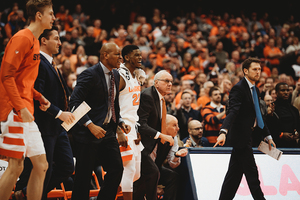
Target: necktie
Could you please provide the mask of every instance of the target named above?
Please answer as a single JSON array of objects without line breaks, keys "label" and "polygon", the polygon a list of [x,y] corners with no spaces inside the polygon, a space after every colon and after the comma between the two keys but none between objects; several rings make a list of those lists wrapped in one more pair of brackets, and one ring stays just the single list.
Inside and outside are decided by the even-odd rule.
[{"label": "necktie", "polygon": [[255,87],[254,85],[252,88],[252,92],[254,104],[256,115],[257,123],[259,128],[263,129],[264,128],[264,124],[261,113],[259,105],[259,102],[257,94]]},{"label": "necktie", "polygon": [[68,108],[68,100],[67,96],[66,91],[62,82],[60,74],[54,61],[52,61],[52,64],[55,69],[56,72],[61,84],[64,94],[64,102],[65,106],[64,104],[65,108],[65,112]]},{"label": "necktie", "polygon": [[110,87],[109,94],[110,94],[109,96],[110,106],[112,114],[112,118],[115,123],[116,121],[115,111],[114,104],[114,87],[115,81],[114,76],[112,72],[109,73],[111,77],[110,82]]},{"label": "necktie", "polygon": [[161,133],[166,134],[166,115],[167,111],[166,110],[166,106],[164,98],[162,98],[162,111],[161,126]]}]

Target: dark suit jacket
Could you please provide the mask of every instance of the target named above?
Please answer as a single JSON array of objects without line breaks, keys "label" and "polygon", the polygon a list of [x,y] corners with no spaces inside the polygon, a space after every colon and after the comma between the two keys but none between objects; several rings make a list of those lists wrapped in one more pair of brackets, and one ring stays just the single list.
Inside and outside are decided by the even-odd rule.
[{"label": "dark suit jacket", "polygon": [[140,126],[139,127],[139,132],[141,135],[142,142],[144,146],[144,150],[141,152],[145,154],[150,154],[153,150],[157,141],[154,138],[158,131],[161,131],[161,112],[159,96],[154,86],[142,90],[140,98],[140,105],[138,110],[139,122]]},{"label": "dark suit jacket", "polygon": [[[73,138],[84,143],[87,143],[91,141],[99,141],[104,138],[98,140],[89,130],[89,129],[83,125],[89,120],[90,120],[96,125],[103,127],[103,124],[108,111],[109,100],[108,99],[108,88],[106,82],[105,75],[101,66],[99,63],[85,70],[79,75],[77,79],[77,83],[72,93],[70,101],[70,108],[75,109],[84,101],[91,107],[91,110],[84,116],[79,121],[72,129]],[[115,77],[116,95],[114,103],[116,119],[118,125],[120,107],[119,109],[119,84],[120,76],[117,70],[113,69],[114,77]],[[105,137],[112,137],[114,133],[110,133],[111,135],[107,133]]]},{"label": "dark suit jacket", "polygon": [[[226,116],[221,128],[228,130],[228,141],[229,145],[238,148],[242,148],[251,145],[251,138],[252,130],[256,117],[254,105],[251,92],[248,84],[245,78],[244,78],[232,87],[229,96],[229,106],[227,111]],[[271,134],[270,133],[265,122],[264,130],[260,131],[264,137]],[[257,87],[256,90],[259,97],[259,91]]]},{"label": "dark suit jacket", "polygon": [[60,110],[65,111],[65,97],[63,87],[65,88],[66,94],[68,98],[69,94],[66,83],[59,72],[63,85],[63,86],[60,81],[56,71],[54,68],[41,53],[40,58],[39,73],[35,83],[35,89],[45,96],[45,98],[51,102],[51,106],[47,110],[46,112],[40,110],[39,107],[40,105],[38,101],[35,101],[35,110],[34,117],[35,115],[35,120],[40,130],[43,135],[52,135],[61,133],[62,129],[63,129],[61,125],[62,121],[58,119],[55,119],[56,115],[58,114]]}]

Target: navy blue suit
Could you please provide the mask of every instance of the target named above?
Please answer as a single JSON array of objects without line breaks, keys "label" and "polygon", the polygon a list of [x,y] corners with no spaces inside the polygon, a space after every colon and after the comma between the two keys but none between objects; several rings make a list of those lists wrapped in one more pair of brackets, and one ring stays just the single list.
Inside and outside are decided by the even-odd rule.
[{"label": "navy blue suit", "polygon": [[[245,174],[251,193],[254,199],[258,199],[260,200],[265,199],[260,187],[260,182],[258,178],[258,173],[252,149],[252,135],[256,132],[262,133],[264,137],[271,134],[270,133],[265,123],[263,130],[257,127],[253,127],[255,123],[256,115],[252,95],[248,84],[245,77],[232,88],[229,95],[229,105],[225,120],[222,125],[221,129],[228,129],[227,139],[228,143],[233,147],[228,170],[223,183],[219,200],[226,200],[233,199],[238,188],[243,174]],[[257,94],[259,95],[259,89],[256,87]],[[260,131],[254,131],[254,129],[260,129]]]},{"label": "navy blue suit", "polygon": [[[65,111],[66,109],[64,89],[68,100],[69,94],[65,81],[59,72],[59,77],[54,67],[41,53],[40,58],[39,73],[35,83],[35,89],[40,92],[43,96],[51,102],[51,106],[44,112],[39,109],[39,102],[35,100],[35,110],[34,117],[41,133],[45,148],[47,160],[49,165],[44,183],[43,199],[47,199],[47,193],[62,182],[72,175],[74,168],[73,155],[68,136],[66,132],[61,125],[62,121],[56,117],[60,110]],[[25,165],[24,172],[31,168],[31,164],[29,159],[25,159]],[[17,184],[17,188],[24,186],[24,179],[25,175],[21,175],[20,185]],[[60,75],[61,82],[59,79]]]},{"label": "navy blue suit", "polygon": [[[78,77],[76,85],[72,93],[70,103],[70,108],[76,108],[84,101],[92,108],[72,129],[72,133],[74,141],[76,164],[74,185],[72,195],[72,199],[85,200],[89,200],[89,191],[92,172],[95,168],[97,166],[101,165],[107,173],[98,196],[98,199],[114,200],[117,192],[118,187],[122,177],[123,171],[123,166],[118,143],[116,136],[116,130],[119,118],[120,118],[119,111],[119,83],[120,77],[118,72],[114,69],[112,70],[115,78],[115,84],[116,94],[114,104],[115,109],[116,123],[111,119],[109,124],[105,125],[103,124],[108,112],[109,98],[107,85],[104,72],[102,67],[99,63],[82,72]],[[84,124],[90,120],[91,120],[95,125],[100,126],[106,131],[105,138],[97,139]]]}]

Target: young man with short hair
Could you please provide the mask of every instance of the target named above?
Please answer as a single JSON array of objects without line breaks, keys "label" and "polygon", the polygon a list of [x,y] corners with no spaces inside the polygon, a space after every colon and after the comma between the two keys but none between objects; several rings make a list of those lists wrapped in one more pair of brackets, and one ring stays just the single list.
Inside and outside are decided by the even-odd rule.
[{"label": "young man with short hair", "polygon": [[215,146],[219,145],[224,146],[227,136],[229,144],[233,147],[229,163],[229,167],[223,183],[220,195],[219,200],[224,200],[233,199],[240,184],[243,175],[244,173],[247,181],[253,198],[259,200],[265,200],[264,195],[261,189],[259,180],[257,167],[253,153],[251,137],[253,131],[258,130],[265,138],[268,142],[270,151],[272,146],[276,147],[269,130],[264,121],[260,110],[258,96],[259,98],[259,91],[255,84],[260,79],[261,71],[260,60],[255,58],[248,58],[243,62],[242,67],[245,77],[243,78],[231,89],[229,97],[229,105],[226,117],[221,127]]},{"label": "young man with short hair", "polygon": [[[118,140],[120,145],[120,150],[122,158],[124,169],[123,176],[121,182],[122,191],[124,200],[132,200],[133,188],[133,182],[139,179],[140,175],[141,155],[141,151],[143,150],[143,146],[140,141],[140,137],[136,130],[138,118],[137,112],[140,102],[140,98],[141,86],[144,81],[139,79],[145,79],[145,73],[140,69],[142,57],[141,52],[138,46],[134,45],[126,45],[122,50],[122,56],[125,64],[121,64],[118,70],[120,74],[120,84],[119,88],[120,92],[119,99],[120,109],[120,113],[122,117],[126,124],[130,125],[131,129],[130,132],[124,135],[123,131],[118,131]],[[121,142],[125,140],[125,144]],[[127,144],[126,142],[125,135],[127,139]]]},{"label": "young man with short hair", "polygon": [[0,74],[0,103],[1,107],[0,114],[1,133],[0,140],[0,155],[8,158],[9,165],[7,169],[0,180],[0,199],[3,200],[9,199],[11,192],[16,181],[23,169],[24,156],[30,157],[33,167],[28,183],[27,194],[29,200],[40,200],[42,193],[44,180],[48,165],[46,158],[45,151],[41,135],[33,117],[34,109],[33,99],[38,100],[40,104],[40,109],[46,111],[50,106],[50,102],[40,93],[34,89],[34,83],[38,74],[40,51],[38,38],[43,31],[51,28],[55,19],[51,0],[29,0],[26,5],[28,17],[30,21],[28,28],[21,30],[12,37],[7,45],[3,59]]},{"label": "young man with short hair", "polygon": [[219,135],[220,128],[226,116],[225,110],[225,106],[221,104],[221,99],[222,101],[220,88],[219,88],[215,86],[209,89],[209,96],[211,100],[211,102],[204,107],[201,114],[204,120],[204,125],[205,123],[204,130],[204,136],[208,139],[210,146],[213,146],[216,142]]}]

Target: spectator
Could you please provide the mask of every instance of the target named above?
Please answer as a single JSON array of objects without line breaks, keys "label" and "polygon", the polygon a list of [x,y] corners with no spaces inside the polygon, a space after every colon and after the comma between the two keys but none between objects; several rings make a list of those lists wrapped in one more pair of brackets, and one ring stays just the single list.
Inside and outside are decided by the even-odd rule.
[{"label": "spectator", "polygon": [[79,20],[79,24],[85,29],[87,28],[87,23],[90,17],[91,16],[87,15],[83,12],[82,13],[82,8],[81,4],[77,4],[75,7],[75,10],[73,14],[72,13],[72,17],[75,21],[75,19]]},{"label": "spectator", "polygon": [[[201,43],[197,45],[196,50],[196,57],[197,55],[199,59],[200,69],[203,70],[204,70],[204,63],[207,62],[208,58],[207,48],[206,50],[203,46],[204,45],[201,45]],[[201,50],[200,48],[201,47]]]},{"label": "spectator", "polygon": [[179,132],[180,138],[181,140],[189,135],[188,132],[188,122],[194,119],[201,121],[201,116],[199,111],[198,110],[194,110],[191,106],[192,100],[192,96],[189,91],[184,91],[181,96],[181,100],[182,100],[180,108],[176,109],[176,113],[175,111],[174,115],[178,120],[180,130]]},{"label": "spectator", "polygon": [[18,21],[18,14],[17,12],[13,12],[11,16],[10,15],[10,20],[8,21],[4,27],[6,34],[6,35],[9,39],[17,32],[22,28],[20,26],[19,28]]},{"label": "spectator", "polygon": [[203,126],[201,122],[197,120],[191,120],[188,124],[188,130],[189,136],[183,139],[182,142],[183,142],[185,147],[208,147],[210,146],[208,141],[206,137],[203,136]]},{"label": "spectator", "polygon": [[272,38],[270,38],[268,42],[268,45],[264,48],[263,53],[264,51],[264,57],[270,62],[271,66],[271,68],[275,67],[278,68],[280,63],[279,57],[280,58],[284,55],[278,47],[275,47],[275,40]]},{"label": "spectator", "polygon": [[86,30],[86,28],[83,28],[79,22],[79,21],[78,19],[74,19],[72,22],[72,27],[69,29],[67,30],[72,32],[75,28],[76,30],[77,28],[78,34],[81,38]]},{"label": "spectator", "polygon": [[125,29],[122,28],[118,30],[117,38],[114,39],[114,43],[115,43],[121,48],[123,47],[126,39],[127,34]]},{"label": "spectator", "polygon": [[183,91],[187,90],[185,89],[189,89],[193,88],[191,86],[191,81],[189,80],[182,80],[180,83],[180,91],[176,94],[175,99],[175,103],[176,107],[178,106],[181,100],[182,95]]},{"label": "spectator", "polygon": [[137,36],[133,29],[133,25],[128,25],[126,30],[127,32],[126,40],[127,39],[132,39],[132,40],[136,38]]},{"label": "spectator", "polygon": [[255,37],[255,42],[254,51],[255,55],[259,58],[264,58],[264,56],[263,51],[265,46],[263,42],[263,38],[260,32],[256,32]]},{"label": "spectator", "polygon": [[170,41],[169,32],[169,28],[166,26],[162,26],[161,29],[162,35],[156,38],[154,42],[155,45],[157,45],[158,41],[162,41],[164,44],[165,45]]},{"label": "spectator", "polygon": [[150,43],[148,41],[146,37],[141,36],[140,38],[139,36],[137,40],[138,44],[139,45],[137,45],[141,51],[147,51],[145,52],[149,53],[151,52]]},{"label": "spectator", "polygon": [[233,45],[232,41],[227,34],[227,28],[226,28],[222,26],[220,26],[219,29],[219,41],[221,41],[223,45],[223,50],[226,51],[230,56],[233,50]]},{"label": "spectator", "polygon": [[227,104],[229,97],[229,93],[232,87],[233,86],[231,80],[230,82],[229,78],[225,77],[222,81],[220,85],[221,97],[221,104],[223,105],[227,105]]},{"label": "spectator", "polygon": [[198,72],[195,77],[194,82],[194,91],[196,92],[196,96],[197,100],[199,98],[200,88],[202,88],[204,84],[207,80],[205,79],[207,78],[206,74],[202,72]]},{"label": "spectator", "polygon": [[214,52],[210,52],[209,55],[209,56],[208,60],[203,63],[204,69],[204,73],[208,74],[213,71],[218,72],[219,72],[220,67],[218,65],[216,61],[216,54]]},{"label": "spectator", "polygon": [[231,78],[235,75],[236,69],[236,65],[232,62],[227,62],[225,68],[221,71],[224,71],[224,69],[227,73],[229,77],[230,78]]},{"label": "spectator", "polygon": [[187,52],[186,52],[183,57],[182,63],[183,65],[181,69],[180,70],[180,75],[181,77],[187,74],[189,74],[192,69],[192,57],[191,53]]},{"label": "spectator", "polygon": [[65,59],[61,64],[57,65],[57,67],[60,71],[60,72],[65,80],[65,82],[67,78],[70,73],[72,73],[70,61],[69,59]]},{"label": "spectator", "polygon": [[201,108],[199,109],[203,109],[207,103],[211,101],[209,95],[210,87],[211,89],[214,85],[213,82],[209,81],[206,81],[203,86],[204,90],[204,95],[199,97],[197,100],[197,105]]},{"label": "spectator", "polygon": [[285,53],[287,54],[291,52],[300,50],[300,47],[299,38],[295,36],[293,37],[292,38],[292,44],[290,44],[287,48]]},{"label": "spectator", "polygon": [[255,25],[257,26],[257,30],[259,30],[263,29],[263,27],[261,23],[257,20],[257,14],[256,12],[252,12],[251,14],[251,18],[248,23],[248,29],[247,27],[248,32],[251,32],[251,26],[252,28],[254,24]]},{"label": "spectator", "polygon": [[235,21],[236,23],[235,25],[231,26],[229,32],[234,34],[235,38],[238,40],[240,40],[242,37],[242,35],[243,33],[247,33],[247,30],[243,23],[242,19],[241,17],[237,17]]},{"label": "spectator", "polygon": [[168,58],[169,56],[166,52],[166,48],[167,47],[164,46],[160,47],[156,50],[158,50],[156,61],[157,66],[163,67],[161,66],[163,66],[162,62],[163,64],[163,60],[164,58]]},{"label": "spectator", "polygon": [[72,92],[76,84],[77,76],[76,74],[72,72],[73,73],[71,73],[67,76],[66,81],[70,94],[72,94]]},{"label": "spectator", "polygon": [[216,48],[213,52],[216,56],[216,62],[221,70],[222,69],[225,67],[226,63],[228,60],[228,54],[227,52],[223,50],[223,45],[222,41],[218,41],[216,47]]},{"label": "spectator", "polygon": [[95,19],[93,24],[94,26],[94,31],[92,36],[95,38],[98,38],[96,37],[100,36],[102,29],[101,30],[101,25],[102,23],[100,19]]},{"label": "spectator", "polygon": [[69,30],[71,26],[73,19],[71,15],[69,14],[69,10],[64,8],[66,7],[63,5],[62,4],[59,8],[59,12],[54,16],[58,19],[56,20],[60,20],[60,23],[61,21],[63,28],[64,26],[64,30]]},{"label": "spectator", "polygon": [[272,95],[265,95],[264,100],[266,104],[266,106],[269,106],[273,101],[272,97],[270,96]]},{"label": "spectator", "polygon": [[226,116],[225,107],[225,106],[221,104],[221,99],[222,101],[220,88],[219,88],[215,86],[211,88],[210,87],[209,94],[211,100],[210,104],[207,104],[203,109],[201,113],[202,116],[204,121],[205,126],[204,127],[204,134],[205,136],[208,140],[211,147],[217,142],[217,138],[219,135],[220,128]]},{"label": "spectator", "polygon": [[292,65],[292,67],[294,71],[294,75],[296,78],[300,78],[300,53],[299,53],[296,58],[296,63]]},{"label": "spectator", "polygon": [[60,62],[61,64],[65,59],[69,59],[70,63],[70,65],[72,72],[75,72],[76,71],[76,67],[78,60],[77,61],[77,56],[76,54],[72,54],[72,45],[70,43],[66,42],[64,42],[62,46],[61,54],[58,55],[57,58]]},{"label": "spectator", "polygon": [[298,141],[299,135],[295,133],[300,131],[300,126],[299,111],[290,103],[289,98],[289,92],[288,85],[283,82],[277,84],[275,88],[276,90],[277,98],[275,102],[275,109],[273,113],[267,117],[267,124],[269,128],[273,138],[276,143],[277,147],[290,147],[294,148],[299,147]]},{"label": "spectator", "polygon": [[146,17],[145,16],[141,16],[138,18],[138,22],[141,24],[136,28],[136,33],[139,37],[141,34],[143,26],[144,27],[146,27],[148,32],[152,31],[152,27],[150,23],[147,23]]},{"label": "spectator", "polygon": [[76,53],[78,46],[85,46],[85,44],[83,40],[82,41],[80,34],[79,36],[79,32],[75,27],[71,32],[71,40],[72,40],[75,47],[73,49],[73,53]]},{"label": "spectator", "polygon": [[291,102],[293,105],[295,100],[298,96],[299,98],[300,92],[300,81],[298,81],[295,86],[295,88],[292,94]]},{"label": "spectator", "polygon": [[23,29],[25,27],[26,23],[26,19],[24,17],[24,11],[23,10],[19,10],[17,11],[18,17],[18,22],[17,20],[18,26],[21,28],[19,29]]},{"label": "spectator", "polygon": [[93,37],[94,29],[94,27],[92,26],[88,26],[87,29],[85,37],[84,36],[83,41],[85,44],[84,46],[86,54],[89,55],[96,55],[95,42],[95,37]]},{"label": "spectator", "polygon": [[167,111],[167,114],[173,114],[175,110],[174,97],[175,99],[175,93],[172,89],[171,92],[164,97],[165,99]]}]

